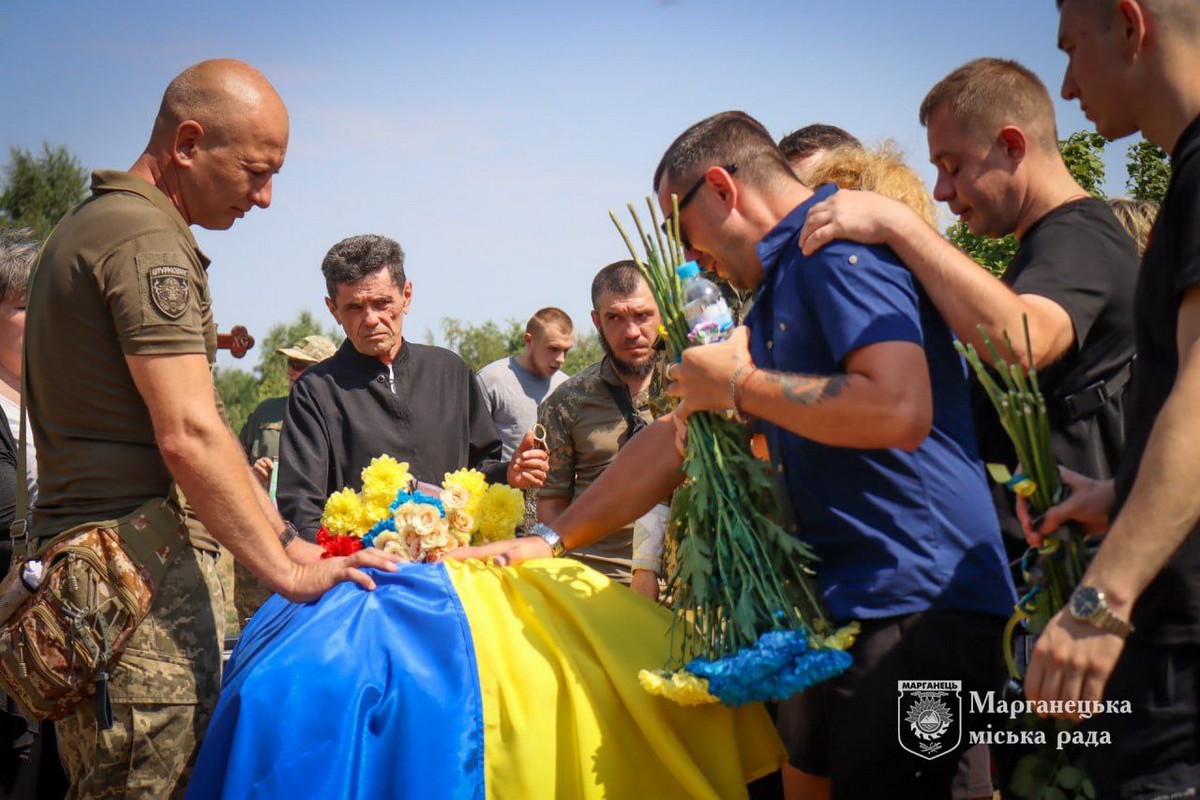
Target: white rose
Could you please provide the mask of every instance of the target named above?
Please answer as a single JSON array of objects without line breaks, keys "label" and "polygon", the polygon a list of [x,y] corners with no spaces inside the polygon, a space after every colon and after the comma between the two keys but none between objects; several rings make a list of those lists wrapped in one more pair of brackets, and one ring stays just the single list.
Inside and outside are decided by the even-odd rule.
[{"label": "white rose", "polygon": [[444,507],[447,511],[463,509],[467,506],[470,500],[470,494],[468,490],[460,484],[453,484],[441,492],[440,499]]},{"label": "white rose", "polygon": [[413,529],[421,536],[426,536],[436,529],[442,518],[436,507],[426,504],[418,504],[413,511],[409,522]]}]

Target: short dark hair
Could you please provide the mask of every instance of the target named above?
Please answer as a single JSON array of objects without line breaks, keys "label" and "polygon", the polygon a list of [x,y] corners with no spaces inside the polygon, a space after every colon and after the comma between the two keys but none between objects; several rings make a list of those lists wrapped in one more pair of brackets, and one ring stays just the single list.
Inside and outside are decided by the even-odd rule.
[{"label": "short dark hair", "polygon": [[528,321],[525,329],[526,333],[537,335],[543,332],[549,327],[557,327],[566,333],[573,332],[573,322],[570,316],[564,311],[556,307],[545,307],[537,311]]},{"label": "short dark hair", "polygon": [[691,126],[675,139],[664,154],[654,174],[653,187],[657,193],[664,177],[674,184],[695,179],[700,172],[712,166],[732,164],[738,166],[738,176],[748,182],[761,184],[781,177],[796,178],[788,162],[765,127],[743,111],[728,111],[716,114]]},{"label": "short dark hair", "polygon": [[0,230],[0,299],[8,300],[23,297],[27,292],[30,274],[40,248],[39,242],[35,239],[33,230],[29,228]]},{"label": "short dark hair", "polygon": [[784,136],[779,143],[779,149],[790,162],[806,158],[821,150],[829,150],[848,145],[862,149],[861,141],[842,128],[832,125],[816,123],[798,129]]},{"label": "short dark hair", "polygon": [[1004,126],[1013,125],[1022,128],[1030,140],[1047,152],[1057,152],[1057,132],[1053,102],[1044,84],[1032,71],[1015,61],[997,58],[978,58],[964,64],[947,75],[930,89],[920,106],[919,121],[924,127],[937,109],[945,107],[950,115],[972,138],[981,143],[990,143]]},{"label": "short dark hair", "polygon": [[606,292],[622,297],[635,293],[641,286],[645,284],[645,280],[637,264],[632,260],[626,259],[606,265],[598,272],[593,280],[591,290],[592,309],[599,310],[599,299]]},{"label": "short dark hair", "polygon": [[366,234],[346,238],[334,245],[327,253],[321,266],[326,283],[329,298],[336,302],[338,285],[352,284],[383,268],[387,268],[397,286],[403,288],[406,282],[404,266],[405,253],[396,241],[382,235]]}]

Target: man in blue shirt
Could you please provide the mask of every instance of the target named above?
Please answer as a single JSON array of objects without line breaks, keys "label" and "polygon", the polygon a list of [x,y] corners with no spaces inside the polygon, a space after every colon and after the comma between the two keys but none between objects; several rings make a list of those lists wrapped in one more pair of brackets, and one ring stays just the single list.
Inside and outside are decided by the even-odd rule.
[{"label": "man in blue shirt", "polygon": [[[690,127],[668,148],[654,179],[664,213],[678,195],[680,233],[690,256],[738,287],[757,292],[746,325],[724,343],[688,350],[673,375],[680,419],[696,411],[731,409],[755,418],[769,442],[773,469],[781,476],[802,538],[821,556],[818,575],[822,597],[835,619],[863,622],[850,672],[782,704],[779,724],[790,754],[784,782],[794,797],[817,791],[845,797],[947,797],[968,728],[931,760],[904,751],[896,739],[898,680],[962,680],[963,712],[969,692],[1000,688],[999,634],[1015,598],[974,437],[966,374],[945,324],[890,250],[840,242],[806,258],[797,243],[809,208],[836,190],[828,186],[815,193],[799,182],[762,124],[740,112],[725,112]],[[636,514],[655,492],[679,480],[679,460],[660,422],[645,440],[632,443],[584,499],[554,522],[566,547],[578,546],[606,533],[620,512]],[[506,562],[547,555],[546,543],[535,539],[486,551]]]}]

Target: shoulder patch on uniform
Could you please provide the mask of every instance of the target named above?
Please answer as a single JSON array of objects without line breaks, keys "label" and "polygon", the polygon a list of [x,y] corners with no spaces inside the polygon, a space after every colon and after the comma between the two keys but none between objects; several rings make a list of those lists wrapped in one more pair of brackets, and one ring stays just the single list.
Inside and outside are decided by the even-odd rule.
[{"label": "shoulder patch on uniform", "polygon": [[155,309],[168,318],[174,320],[178,319],[184,314],[188,307],[191,289],[189,271],[185,266],[163,265],[152,266],[147,272],[150,299]]}]

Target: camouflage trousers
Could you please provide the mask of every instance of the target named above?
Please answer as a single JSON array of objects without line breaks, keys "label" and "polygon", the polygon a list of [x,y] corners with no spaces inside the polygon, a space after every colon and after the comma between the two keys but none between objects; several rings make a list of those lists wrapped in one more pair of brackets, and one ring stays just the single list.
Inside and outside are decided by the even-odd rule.
[{"label": "camouflage trousers", "polygon": [[225,624],[225,603],[217,571],[217,554],[189,547],[171,567],[156,594],[150,613],[135,631],[112,674],[109,685],[113,714],[113,727],[105,732],[98,729],[93,701],[86,701],[70,716],[56,723],[59,751],[72,785],[67,798],[182,798],[201,741],[220,690],[221,648]]}]

